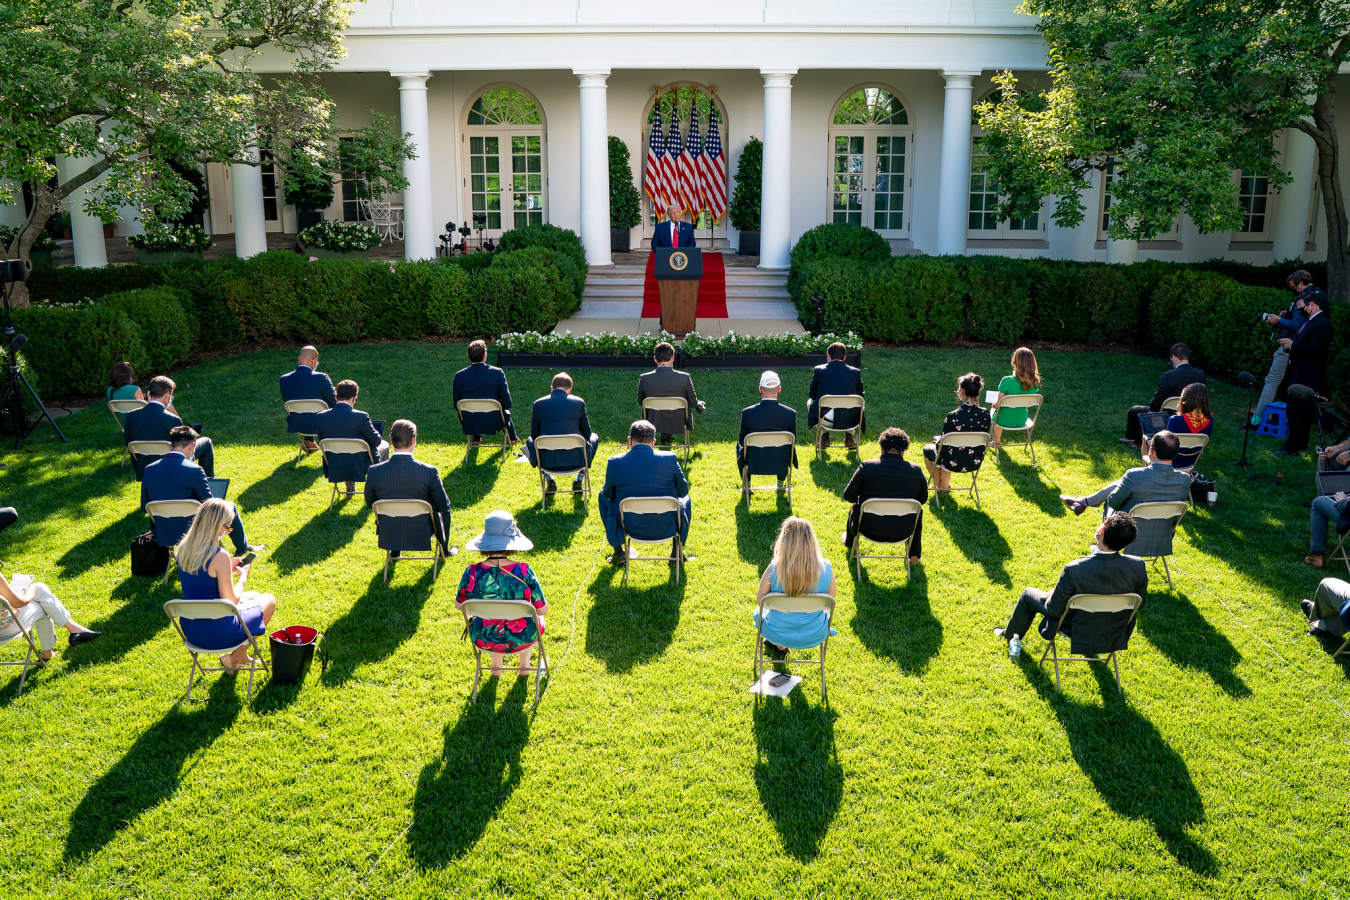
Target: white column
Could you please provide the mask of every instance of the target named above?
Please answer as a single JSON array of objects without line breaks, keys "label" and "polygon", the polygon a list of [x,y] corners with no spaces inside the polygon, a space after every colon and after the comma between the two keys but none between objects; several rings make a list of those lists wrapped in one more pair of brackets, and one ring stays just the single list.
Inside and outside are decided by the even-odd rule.
[{"label": "white column", "polygon": [[435,251],[436,228],[433,220],[430,149],[430,132],[426,82],[431,76],[427,70],[392,73],[399,80],[400,98],[400,128],[403,133],[410,134],[415,156],[403,163],[403,175],[409,182],[403,193],[403,230],[405,246],[405,260],[434,259]]},{"label": "white column", "polygon": [[1284,167],[1293,180],[1281,189],[1273,242],[1273,261],[1301,259],[1305,252],[1313,182],[1316,147],[1311,137],[1296,128],[1288,128],[1285,134]]},{"label": "white column", "polygon": [[[261,170],[258,165],[232,164],[230,168],[231,176],[235,246],[235,255],[240,258],[248,258],[267,252],[266,224],[262,188]],[[249,147],[248,157],[256,162],[260,159],[258,147]]]},{"label": "white column", "polygon": [[1138,247],[1138,242],[1134,240],[1118,240],[1107,238],[1105,260],[1108,264],[1130,264],[1137,261]]},{"label": "white column", "polygon": [[573,70],[580,83],[580,234],[589,266],[612,266],[610,233],[607,101],[607,79],[611,73],[609,69]]},{"label": "white column", "polygon": [[791,81],[797,69],[761,69],[764,85],[764,107],[760,242],[760,269],[782,269],[788,267],[791,244]]},{"label": "white column", "polygon": [[[73,192],[65,201],[66,208],[70,211],[75,267],[102,267],[108,265],[102,220],[84,211],[84,205],[89,193],[89,188],[96,184],[97,180]],[[62,157],[63,181],[78,175],[97,161],[95,157],[68,158]]]},{"label": "white column", "polygon": [[944,70],[945,94],[940,170],[937,233],[937,254],[942,255],[964,255],[966,251],[970,181],[973,78],[980,74],[980,70]]}]

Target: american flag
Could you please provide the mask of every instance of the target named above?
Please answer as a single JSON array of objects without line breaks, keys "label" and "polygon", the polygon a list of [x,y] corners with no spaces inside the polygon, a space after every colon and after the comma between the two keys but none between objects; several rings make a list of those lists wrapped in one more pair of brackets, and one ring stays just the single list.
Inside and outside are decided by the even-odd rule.
[{"label": "american flag", "polygon": [[706,203],[702,188],[703,143],[700,136],[698,112],[695,107],[692,111],[687,139],[685,155],[681,169],[681,184],[684,195],[688,198],[691,212],[691,220],[696,220]]},{"label": "american flag", "polygon": [[673,109],[666,145],[667,155],[664,170],[665,185],[668,204],[674,204],[686,209],[690,207],[690,199],[686,197],[683,190],[685,181],[681,172],[682,166],[687,164],[682,142],[677,109]]},{"label": "american flag", "polygon": [[710,104],[708,131],[703,155],[699,158],[699,178],[705,203],[714,222],[718,221],[725,214],[727,209],[725,164],[717,118],[716,108]]},{"label": "american flag", "polygon": [[660,108],[658,103],[649,140],[649,145],[643,183],[644,189],[650,199],[658,218],[663,217],[668,204],[666,180],[666,165],[665,161],[666,143],[663,135]]}]

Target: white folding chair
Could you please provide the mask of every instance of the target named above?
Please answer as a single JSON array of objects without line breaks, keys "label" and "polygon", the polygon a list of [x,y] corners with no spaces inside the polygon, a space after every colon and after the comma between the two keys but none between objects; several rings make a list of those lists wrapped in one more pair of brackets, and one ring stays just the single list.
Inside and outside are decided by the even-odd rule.
[{"label": "white folding chair", "polygon": [[[410,556],[400,551],[399,561],[412,559],[433,561],[433,583],[437,577],[439,564],[444,557],[440,541],[437,535],[434,509],[428,501],[415,499],[389,499],[374,501],[373,512],[377,517],[382,516],[398,518],[415,518],[424,516],[429,518],[432,530],[432,543],[433,547],[431,555]],[[394,560],[393,551],[386,552],[384,567],[384,583],[387,588],[389,581],[389,569]]]},{"label": "white folding chair", "polygon": [[[544,632],[544,618],[530,601],[522,599],[467,599],[458,606],[464,616],[466,629],[470,618],[493,620],[529,619],[534,621],[539,639],[536,645],[538,656],[532,669],[535,681],[535,696],[533,705],[537,706],[540,699],[540,684],[542,676],[548,672],[548,664],[543,636]],[[483,664],[483,651],[473,643],[476,667],[471,702],[476,705]]]},{"label": "white folding chair", "polygon": [[1058,654],[1056,641],[1060,634],[1058,629],[1071,611],[1077,610],[1085,614],[1113,614],[1129,610],[1133,619],[1144,600],[1137,594],[1128,593],[1115,595],[1093,594],[1079,594],[1072,596],[1059,620],[1055,634],[1050,640],[1039,662],[1043,664],[1048,655],[1054,661],[1057,691],[1062,692],[1060,681],[1059,662],[1081,661],[1088,663],[1104,663],[1110,660],[1115,672],[1118,692],[1123,693],[1118,662],[1118,651],[1112,651],[1104,658],[1086,656],[1082,657],[1062,656]]},{"label": "white folding chair", "polygon": [[1129,510],[1129,514],[1137,520],[1165,520],[1174,519],[1171,532],[1168,536],[1167,553],[1143,558],[1150,561],[1161,560],[1170,589],[1174,588],[1166,558],[1171,555],[1172,543],[1177,525],[1189,507],[1186,501],[1157,501],[1137,504]]},{"label": "white folding chair", "polygon": [[[123,422],[116,417],[120,414],[124,415],[139,409],[147,405],[147,400],[127,399],[109,400],[107,406],[118,428],[119,432],[123,432]],[[124,452],[122,456],[122,464],[124,467],[127,457],[127,449],[124,445]]]},{"label": "white folding chair", "polygon": [[[200,654],[227,655],[246,645],[251,647],[249,671],[248,699],[250,703],[256,673],[259,669],[270,674],[268,663],[262,656],[257,639],[249,630],[236,604],[223,599],[203,600],[179,600],[166,601],[164,607],[186,649],[191,655],[192,661],[185,700],[191,702],[191,691],[198,671],[205,677],[206,673],[232,671],[221,666],[211,667],[203,666],[198,658]],[[192,644],[186,637],[181,626],[180,619],[216,619],[234,617],[247,638],[231,647],[210,649]]]},{"label": "white folding chair", "polygon": [[4,602],[4,608],[8,611],[17,632],[6,637],[0,637],[0,646],[22,637],[26,642],[28,648],[23,660],[6,660],[0,661],[0,666],[23,666],[15,698],[21,695],[29,669],[34,663],[35,654],[40,658],[40,651],[30,629],[25,626],[20,619],[17,611],[6,598],[0,595],[0,602]]},{"label": "white folding chair", "polygon": [[1177,437],[1179,442],[1179,452],[1199,451],[1189,465],[1182,467],[1177,467],[1175,471],[1190,473],[1198,463],[1210,439],[1210,435],[1198,434],[1178,433]]},{"label": "white folding chair", "polygon": [[[780,431],[776,432],[753,432],[746,435],[744,445],[746,464],[742,469],[742,493],[748,508],[752,491],[780,491],[779,485],[753,486],[748,464],[751,448],[768,448],[787,447],[792,448],[795,444],[796,436],[793,432]],[[792,467],[789,462],[786,476],[782,483],[782,488],[785,492],[790,506],[792,498]]]},{"label": "white folding chair", "polygon": [[1021,394],[1019,395],[1003,395],[994,405],[991,411],[992,422],[997,425],[999,412],[1004,409],[1025,409],[1027,413],[1027,422],[1021,427],[1000,426],[1003,437],[1000,441],[996,452],[1001,451],[1008,432],[1024,432],[1025,442],[1030,452],[1033,465],[1037,465],[1034,448],[1033,430],[1041,407],[1045,398],[1039,394]]},{"label": "white folding chair", "polygon": [[1160,411],[1166,411],[1176,414],[1179,410],[1181,399],[1179,395],[1167,398],[1162,404]]},{"label": "white folding chair", "polygon": [[170,452],[171,446],[170,441],[132,441],[127,443],[124,449],[123,462],[124,465],[128,453],[131,455],[134,469],[136,461],[135,456],[154,457],[160,457]]},{"label": "white folding chair", "polygon": [[[949,485],[949,491],[959,490],[972,493],[980,510],[980,498],[977,484],[979,471],[987,455],[987,449],[992,440],[992,434],[985,432],[949,432],[940,436],[935,446],[935,468],[951,472],[941,465],[944,448],[963,447],[986,447],[986,454],[982,456],[980,466],[970,473],[950,473],[954,474],[971,474],[971,481],[969,487],[957,488]],[[942,493],[934,492],[939,507],[941,507]],[[928,484],[933,485],[933,479],[931,475]]]},{"label": "white folding chair", "polygon": [[[688,401],[683,397],[648,397],[643,399],[642,406],[643,417],[650,420],[649,412],[660,411],[680,411],[683,425],[683,461],[687,466],[691,443],[691,436],[688,427]],[[675,450],[672,444],[661,445],[662,449]]]},{"label": "white folding chair", "polygon": [[[820,669],[822,700],[828,703],[825,673],[825,661],[829,635],[829,624],[832,624],[835,600],[827,594],[814,593],[795,596],[778,593],[768,593],[758,603],[758,620],[755,645],[756,681],[763,678],[767,661],[763,653],[764,642],[763,627],[767,611],[786,613],[811,613],[827,611],[829,620],[823,641],[818,645],[818,659],[789,659],[780,661],[786,664],[818,665]],[[804,648],[787,648],[792,649],[808,649]]]},{"label": "white folding chair", "polygon": [[[365,455],[373,466],[375,458],[368,443],[364,440],[351,438],[329,438],[319,441],[321,451],[325,456],[350,454],[355,455]],[[338,486],[339,482],[330,478],[332,492],[330,496],[330,511],[335,503],[336,496],[340,495],[348,498],[353,497],[359,492],[355,489],[353,491],[339,490]]]},{"label": "white folding chair", "polygon": [[[495,413],[500,417],[502,438],[501,451],[502,460],[505,461],[509,442],[506,415],[501,403],[494,399],[465,399],[459,401],[455,404],[458,417],[462,425],[465,413]],[[468,460],[471,452],[483,442],[477,441],[472,437],[468,437],[466,444],[466,451],[465,460]]]},{"label": "white folding chair", "polygon": [[[865,399],[860,395],[823,395],[817,401],[816,451],[818,460],[826,459],[826,451],[822,444],[823,435],[839,433],[853,436],[856,446],[861,444],[863,417],[865,410]],[[858,425],[848,428],[836,428],[826,422],[825,415],[827,409],[837,411],[842,409],[857,409],[859,413]]]},{"label": "white folding chair", "polygon": [[[329,408],[325,401],[314,399],[302,399],[284,401],[284,406],[288,415],[293,413],[304,414],[326,412]],[[306,440],[317,440],[317,435],[313,433],[302,433],[298,433],[300,448],[298,452],[297,461],[302,460],[306,454],[305,445]]]},{"label": "white folding chair", "polygon": [[[200,501],[189,499],[185,500],[171,500],[151,501],[146,504],[145,511],[153,520],[157,518],[194,518],[201,505]],[[168,583],[170,574],[175,562],[175,547],[169,547],[169,559],[166,565],[164,580]]]},{"label": "white folding chair", "polygon": [[579,434],[568,435],[542,435],[535,438],[533,444],[536,456],[539,463],[538,469],[541,494],[541,509],[545,505],[547,498],[547,481],[551,477],[555,480],[555,484],[570,478],[574,480],[579,476],[582,481],[582,488],[557,489],[559,493],[581,493],[584,500],[589,500],[591,489],[589,478],[589,468],[583,464],[581,467],[558,469],[546,468],[542,462],[542,451],[556,451],[577,450],[585,460],[587,445],[586,438]]},{"label": "white folding chair", "polygon": [[[863,501],[859,514],[859,529],[850,552],[856,564],[857,578],[862,579],[862,559],[894,559],[899,557],[888,554],[862,554],[861,542],[865,539],[861,527],[864,515],[893,517],[916,516],[914,531],[919,528],[923,511],[923,505],[920,501],[912,499],[891,499],[876,498]],[[910,548],[915,532],[911,531],[910,535],[901,541],[888,542],[865,538],[876,545],[892,547],[902,545],[907,577],[911,574],[910,555]]]},{"label": "white folding chair", "polygon": [[[682,512],[678,498],[665,496],[663,497],[630,497],[620,501],[620,517],[625,539],[624,548],[625,563],[623,584],[627,585],[629,573],[629,562],[634,561],[647,561],[670,562],[671,556],[642,557],[633,555],[632,544],[663,544],[672,540],[675,550],[674,555],[676,583],[680,581],[680,567],[685,550],[679,536],[682,529]],[[674,512],[676,517],[676,528],[673,536],[653,540],[634,538],[628,531],[626,519],[628,515],[660,514]]]}]

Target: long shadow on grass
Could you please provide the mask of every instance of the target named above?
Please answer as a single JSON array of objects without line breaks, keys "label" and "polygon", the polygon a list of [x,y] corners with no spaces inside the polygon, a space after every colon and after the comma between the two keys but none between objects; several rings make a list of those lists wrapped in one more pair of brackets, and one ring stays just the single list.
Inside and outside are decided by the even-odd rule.
[{"label": "long shadow on grass", "polygon": [[[589,589],[592,600],[587,626],[586,653],[605,662],[608,673],[623,673],[660,656],[670,644],[679,619],[689,573],[683,570],[681,582],[674,582],[674,569],[660,563],[640,562],[631,564],[629,587],[622,586],[622,567],[604,566]],[[664,570],[665,579],[662,583],[648,587],[638,586],[650,583],[658,567]]]},{"label": "long shadow on grass", "polygon": [[248,486],[236,499],[241,512],[245,514],[260,509],[285,503],[295,496],[304,492],[322,477],[321,460],[311,458],[315,453],[299,461],[292,460],[279,466],[264,478]]},{"label": "long shadow on grass", "polygon": [[231,727],[244,705],[238,693],[235,675],[221,675],[211,687],[206,702],[195,702],[190,709],[184,704],[175,704],[163,718],[140,736],[124,756],[90,788],[70,817],[70,828],[65,840],[65,860],[79,860],[103,848],[121,831],[176,792],[183,776],[185,764],[192,756],[210,745]]},{"label": "long shadow on grass", "polygon": [[735,508],[737,548],[742,560],[766,567],[772,556],[772,548],[782,521],[792,513],[792,507],[784,493],[751,493],[749,509],[743,498],[738,498]]},{"label": "long shadow on grass", "polygon": [[[517,527],[535,544],[535,550],[543,552],[564,550],[571,546],[584,524],[590,507],[581,494],[559,494],[552,499],[547,509],[542,509],[537,501],[513,513]],[[476,534],[483,524],[479,521],[467,523],[471,533]]]},{"label": "long shadow on grass", "polygon": [[492,491],[498,479],[509,466],[523,466],[515,461],[514,453],[508,452],[506,459],[502,462],[500,448],[494,453],[490,445],[478,449],[470,450],[457,467],[447,473],[443,478],[445,488],[455,508],[467,508],[476,504]]},{"label": "long shadow on grass", "polygon": [[1067,509],[1061,500],[1058,486],[1046,482],[1041,471],[1028,462],[1023,465],[1005,458],[1000,458],[997,463],[997,468],[1017,496],[1025,502],[1033,504],[1042,512],[1051,517],[1062,517],[1066,515]]},{"label": "long shadow on grass", "polygon": [[149,518],[142,510],[133,508],[127,511],[122,517],[111,522],[96,534],[71,547],[56,560],[64,579],[74,578],[95,567],[113,562],[129,554],[129,546],[136,536],[149,528]]},{"label": "long shadow on grass", "polygon": [[753,716],[757,747],[755,779],[762,804],[778,831],[786,851],[799,862],[811,862],[818,854],[820,845],[838,811],[842,798],[843,773],[834,743],[835,713],[826,706],[809,704],[799,686],[787,699],[767,698],[757,701]]},{"label": "long shadow on grass", "polygon": [[499,679],[485,679],[476,705],[467,705],[453,729],[447,726],[442,754],[422,768],[413,802],[413,821],[407,836],[410,857],[423,869],[440,868],[463,856],[478,842],[490,822],[517,787],[522,777],[520,758],[529,736],[530,718],[526,711],[529,679],[517,677],[498,708],[495,702]]},{"label": "long shadow on grass", "polygon": [[945,526],[952,542],[972,561],[981,565],[988,580],[1006,587],[1011,587],[1011,579],[1004,565],[1012,556],[1011,548],[994,521],[989,515],[971,505],[964,505],[970,502],[947,497],[943,499],[940,506],[936,501],[929,503],[929,512]]},{"label": "long shadow on grass", "polygon": [[359,666],[387,659],[417,631],[422,609],[433,590],[432,566],[426,563],[414,563],[425,566],[425,571],[415,583],[399,585],[391,582],[389,588],[384,586],[382,569],[374,574],[366,592],[349,610],[326,630],[324,639],[331,655],[330,666],[321,676],[321,683],[326,686],[337,686],[345,683]]},{"label": "long shadow on grass", "polygon": [[811,455],[809,467],[812,482],[820,489],[831,492],[842,498],[844,490],[853,474],[858,469],[859,459],[852,453],[845,453],[842,446],[837,445],[829,450],[825,461],[816,458],[814,447],[808,451]]},{"label": "long shadow on grass", "polygon": [[1229,640],[1202,616],[1185,594],[1178,590],[1175,594],[1155,594],[1139,612],[1138,623],[1143,633],[1170,661],[1179,666],[1204,671],[1226,693],[1234,697],[1248,697],[1253,692],[1234,671],[1243,658]]},{"label": "long shadow on grass", "polygon": [[[855,615],[851,622],[853,630],[865,646],[874,653],[894,660],[906,674],[921,676],[926,672],[930,661],[939,651],[943,641],[943,626],[930,609],[926,576],[921,566],[914,567],[906,582],[902,560],[888,561],[865,561],[864,579],[855,583]],[[889,567],[889,572],[878,571],[881,566]],[[879,585],[874,578],[886,582]]]},{"label": "long shadow on grass", "polygon": [[[1185,832],[1205,821],[1204,804],[1180,755],[1166,743],[1154,725],[1131,706],[1117,690],[1114,674],[1105,664],[1087,664],[1098,684],[1102,702],[1074,700],[1056,690],[1053,676],[1025,652],[1020,659],[1021,667],[1043,701],[1052,708],[1066,732],[1072,754],[1103,799],[1116,815],[1148,821],[1176,861],[1197,874],[1212,877],[1218,874],[1218,862],[1207,849]],[[1082,666],[1065,666],[1069,689],[1077,689],[1072,680],[1083,678]]]},{"label": "long shadow on grass", "polygon": [[[308,522],[301,525],[279,544],[270,557],[283,577],[303,567],[322,562],[348,546],[369,517],[370,510],[359,497],[340,502],[333,510],[323,509]],[[355,513],[348,508],[353,505],[357,506]]]}]

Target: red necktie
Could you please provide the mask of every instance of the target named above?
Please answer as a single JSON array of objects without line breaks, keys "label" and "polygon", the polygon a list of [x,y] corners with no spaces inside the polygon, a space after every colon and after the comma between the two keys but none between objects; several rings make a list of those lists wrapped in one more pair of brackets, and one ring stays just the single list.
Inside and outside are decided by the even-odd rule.
[{"label": "red necktie", "polygon": [[678,223],[672,220],[670,224],[671,228],[671,247],[678,247]]}]

